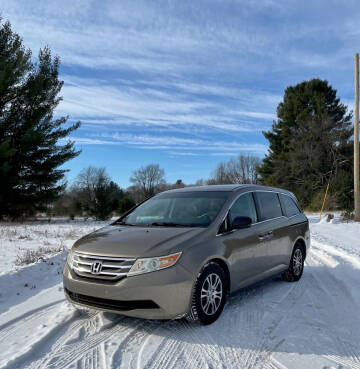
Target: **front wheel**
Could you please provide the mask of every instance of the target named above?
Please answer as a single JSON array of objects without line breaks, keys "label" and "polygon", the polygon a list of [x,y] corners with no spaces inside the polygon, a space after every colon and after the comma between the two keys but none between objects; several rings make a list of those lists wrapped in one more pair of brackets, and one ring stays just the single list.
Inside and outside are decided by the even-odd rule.
[{"label": "front wheel", "polygon": [[283,275],[283,279],[291,282],[300,280],[301,277],[303,273],[305,256],[303,248],[301,245],[297,244],[294,248],[290,262],[289,268],[288,269]]},{"label": "front wheel", "polygon": [[208,264],[204,267],[197,280],[195,285],[192,299],[192,303],[190,315],[191,320],[199,321],[202,324],[207,325],[216,321],[222,312],[226,301],[227,289],[227,279],[224,270],[216,263],[213,262]]}]

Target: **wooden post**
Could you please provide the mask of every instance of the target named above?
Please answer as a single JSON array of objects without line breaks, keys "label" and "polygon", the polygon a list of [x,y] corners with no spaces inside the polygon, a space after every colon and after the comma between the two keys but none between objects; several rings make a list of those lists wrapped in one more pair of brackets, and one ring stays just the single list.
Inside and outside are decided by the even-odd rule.
[{"label": "wooden post", "polygon": [[320,214],[319,221],[320,223],[322,216],[323,211],[325,204],[326,200],[329,188],[330,181],[327,185],[325,194],[323,200]]},{"label": "wooden post", "polygon": [[354,128],[354,207],[355,213],[354,215],[355,221],[360,221],[360,203],[359,172],[359,55],[357,52],[355,55],[355,105]]}]

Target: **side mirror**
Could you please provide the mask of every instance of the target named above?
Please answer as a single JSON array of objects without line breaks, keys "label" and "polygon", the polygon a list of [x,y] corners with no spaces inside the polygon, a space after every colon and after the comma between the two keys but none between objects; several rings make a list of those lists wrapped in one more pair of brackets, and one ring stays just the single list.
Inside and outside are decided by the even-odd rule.
[{"label": "side mirror", "polygon": [[243,216],[239,216],[234,219],[232,223],[232,229],[241,229],[250,227],[251,223],[252,223],[252,219],[249,217]]}]

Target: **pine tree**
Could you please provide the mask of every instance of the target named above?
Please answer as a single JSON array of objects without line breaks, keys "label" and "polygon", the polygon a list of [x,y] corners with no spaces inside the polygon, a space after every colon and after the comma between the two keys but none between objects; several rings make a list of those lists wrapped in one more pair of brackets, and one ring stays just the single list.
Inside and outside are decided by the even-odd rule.
[{"label": "pine tree", "polygon": [[269,142],[269,154],[264,158],[263,163],[259,170],[262,182],[267,185],[283,187],[295,192],[304,207],[308,206],[319,191],[323,189],[330,180],[338,185],[329,187],[337,192],[338,207],[346,207],[349,202],[348,196],[344,197],[341,191],[349,191],[344,188],[339,190],[339,175],[349,177],[343,183],[351,183],[351,163],[352,159],[349,150],[352,133],[351,124],[351,115],[347,111],[347,107],[341,103],[334,90],[326,81],[318,79],[312,79],[287,88],[282,102],[278,105],[277,112],[278,119],[273,123],[272,130],[263,133]]},{"label": "pine tree", "polygon": [[74,149],[74,142],[69,141],[63,142],[66,137],[80,126],[80,122],[73,124],[67,123],[68,117],[54,117],[54,110],[62,99],[59,94],[64,82],[59,80],[59,57],[52,57],[50,49],[46,47],[39,52],[37,64],[31,60],[31,51],[25,48],[19,35],[12,31],[10,23],[6,22],[0,26],[0,217],[5,215],[13,218],[30,214],[56,199],[65,186],[59,182],[63,179],[66,170],[58,168],[63,164],[80,153]]}]

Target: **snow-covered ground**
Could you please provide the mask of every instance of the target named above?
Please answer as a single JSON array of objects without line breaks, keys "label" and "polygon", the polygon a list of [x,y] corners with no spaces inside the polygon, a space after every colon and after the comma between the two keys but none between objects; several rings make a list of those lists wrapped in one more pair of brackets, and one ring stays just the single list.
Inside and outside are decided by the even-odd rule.
[{"label": "snow-covered ground", "polygon": [[50,222],[46,221],[30,222],[22,224],[0,223],[0,275],[16,269],[15,263],[18,255],[20,255],[27,250],[35,250],[41,247],[48,249],[70,248],[75,241],[82,236],[95,230],[108,223],[103,222],[83,220],[52,219]]},{"label": "snow-covered ground", "polygon": [[20,249],[44,246],[57,248],[61,243],[68,248],[76,238],[104,224],[85,222],[70,223],[63,221],[56,224],[0,225],[0,368],[159,368],[335,368],[360,368],[360,224],[350,223],[341,223],[336,219],[331,223],[318,222],[318,215],[311,215],[312,248],[307,260],[304,274],[299,283],[287,283],[275,278],[244,290],[230,297],[222,316],[211,326],[200,326],[183,321],[149,321],[129,318],[118,315],[93,311],[82,316],[64,300],[61,279],[61,272],[66,252],[48,255],[46,260],[24,267],[14,267],[16,256]]}]

